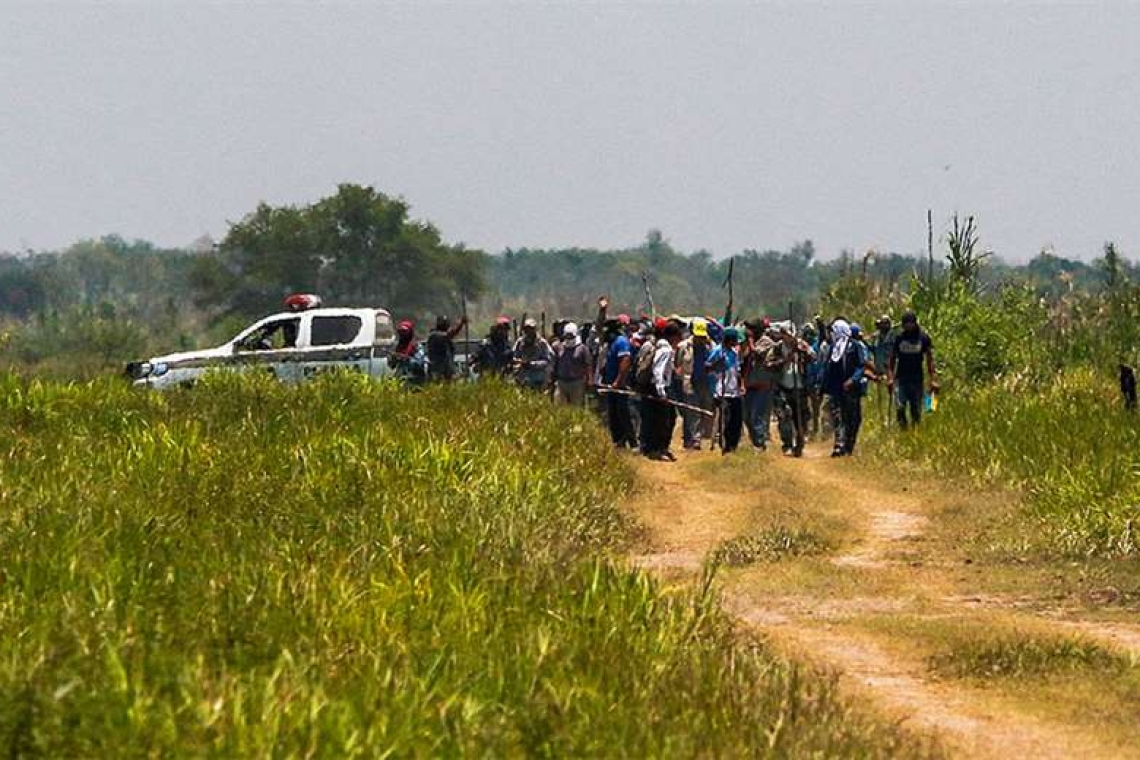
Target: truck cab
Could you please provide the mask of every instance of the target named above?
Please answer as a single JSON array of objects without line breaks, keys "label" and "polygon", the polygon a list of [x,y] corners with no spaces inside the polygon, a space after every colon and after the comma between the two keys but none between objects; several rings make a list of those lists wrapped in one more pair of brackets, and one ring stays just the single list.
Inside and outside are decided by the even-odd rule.
[{"label": "truck cab", "polygon": [[268,316],[254,323],[223,345],[208,349],[164,355],[128,364],[126,372],[135,385],[162,388],[193,384],[200,376],[213,369],[266,372],[286,382],[300,382],[319,373],[335,369],[347,370],[379,378],[390,375],[387,359],[396,341],[391,315],[382,308],[297,308],[293,310]]}]

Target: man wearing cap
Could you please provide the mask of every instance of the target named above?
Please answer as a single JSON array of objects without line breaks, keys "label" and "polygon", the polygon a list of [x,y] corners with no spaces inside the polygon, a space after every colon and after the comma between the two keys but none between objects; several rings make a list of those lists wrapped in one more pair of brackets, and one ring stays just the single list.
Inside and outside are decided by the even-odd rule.
[{"label": "man wearing cap", "polygon": [[[605,321],[605,347],[604,362],[600,356],[599,387],[620,390],[627,390],[632,363],[632,347],[629,340],[624,333],[624,327],[618,319]],[[607,419],[613,443],[620,448],[627,447],[636,448],[637,440],[632,424],[628,397],[618,393],[603,394],[606,401]]]},{"label": "man wearing cap", "polygon": [[713,386],[713,394],[720,412],[721,435],[720,442],[722,453],[727,454],[735,451],[741,438],[743,418],[742,413],[740,363],[738,347],[742,337],[736,327],[728,327],[723,330],[722,343],[710,352],[707,361],[710,382]]},{"label": "man wearing cap", "polygon": [[538,322],[532,318],[527,318],[523,325],[523,333],[514,346],[513,363],[516,374],[516,380],[520,386],[531,390],[544,391],[549,383],[552,354],[550,347],[546,340],[538,334]]},{"label": "man wearing cap", "polygon": [[874,363],[874,371],[877,376],[886,377],[891,353],[895,336],[892,331],[893,324],[890,315],[884,314],[875,322],[876,333],[867,343]]},{"label": "man wearing cap", "polygon": [[554,397],[555,403],[581,407],[584,403],[587,380],[591,370],[589,350],[579,335],[579,329],[576,323],[568,322],[562,326],[562,335],[554,354],[554,364],[553,373],[555,382]]},{"label": "man wearing cap", "polygon": [[481,378],[504,377],[510,370],[513,359],[513,348],[509,339],[511,320],[506,317],[499,317],[491,328],[487,336],[482,342],[473,364],[473,368]]},{"label": "man wearing cap", "polygon": [[395,348],[388,358],[388,365],[393,371],[393,376],[397,379],[412,385],[422,385],[426,379],[427,371],[427,363],[425,351],[420,343],[415,340],[414,329],[414,323],[410,320],[404,320],[397,325],[397,343]]},{"label": "man wearing cap", "polygon": [[904,429],[908,426],[907,410],[910,410],[910,423],[917,425],[921,418],[924,390],[924,362],[930,377],[930,389],[933,394],[938,388],[931,338],[920,328],[915,312],[907,312],[902,319],[902,329],[895,338],[888,366],[888,386],[894,394],[897,410],[897,417],[900,428]]},{"label": "man wearing cap", "polygon": [[[684,403],[712,412],[714,408],[712,393],[708,381],[706,363],[710,348],[707,319],[697,317],[692,320],[690,336],[679,344],[677,350],[677,369],[680,376]],[[683,414],[683,425],[682,429],[683,445],[686,450],[700,450],[702,440],[713,440],[713,416],[686,409]]]}]

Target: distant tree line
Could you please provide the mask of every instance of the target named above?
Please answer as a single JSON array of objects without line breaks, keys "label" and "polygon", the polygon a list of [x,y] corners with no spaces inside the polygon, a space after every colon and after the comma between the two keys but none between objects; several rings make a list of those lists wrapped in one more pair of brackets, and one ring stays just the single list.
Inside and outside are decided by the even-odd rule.
[{"label": "distant tree line", "polygon": [[[304,206],[259,206],[231,227],[220,243],[197,246],[195,250],[167,249],[115,236],[79,242],[62,251],[0,256],[0,334],[6,360],[34,364],[52,356],[90,354],[105,363],[153,350],[191,347],[227,338],[250,320],[278,309],[285,294],[316,291],[331,305],[367,304],[385,306],[399,316],[427,320],[436,314],[457,314],[466,299],[476,326],[499,314],[587,318],[598,294],[609,294],[616,310],[636,313],[647,309],[646,285],[660,311],[719,315],[725,308],[730,261],[703,250],[688,253],[676,250],[659,230],[651,230],[640,245],[618,249],[508,249],[495,256],[445,241],[434,224],[411,219],[407,202],[359,185],[341,185],[332,196]],[[734,257],[735,315],[784,317],[790,308],[799,320],[821,308],[854,310],[865,303],[906,303],[909,292],[930,275],[927,257],[873,251],[820,261],[810,239],[785,250],[744,250]],[[976,231],[969,219],[935,264],[933,275],[964,273],[977,293],[1014,283],[1053,304],[1085,293],[1127,293],[1126,284],[1137,281],[1137,268],[1108,245],[1103,257],[1088,263],[1044,251],[1027,264],[1016,267],[975,251]],[[1114,313],[1124,313],[1126,299],[1120,296]]]}]

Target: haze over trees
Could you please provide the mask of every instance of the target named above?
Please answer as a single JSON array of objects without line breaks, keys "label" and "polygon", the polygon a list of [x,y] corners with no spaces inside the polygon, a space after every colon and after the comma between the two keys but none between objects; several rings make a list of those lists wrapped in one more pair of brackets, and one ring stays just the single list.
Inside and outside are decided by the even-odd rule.
[{"label": "haze over trees", "polygon": [[[476,330],[498,315],[546,314],[551,318],[589,318],[597,295],[608,293],[617,311],[648,311],[644,273],[658,309],[672,313],[721,315],[724,311],[729,260],[704,250],[687,252],[676,249],[661,230],[651,230],[640,244],[611,250],[514,248],[492,255],[451,242],[431,222],[412,219],[409,202],[364,186],[344,184],[331,196],[306,205],[260,205],[232,226],[220,243],[201,239],[186,249],[165,249],[113,235],[79,242],[62,251],[0,255],[0,333],[6,346],[4,363],[88,374],[108,370],[121,361],[146,353],[188,348],[224,340],[249,321],[277,310],[288,292],[318,292],[328,304],[375,304],[424,323],[438,314],[458,315],[465,295]],[[872,301],[900,306],[921,279],[931,279],[927,257],[887,252],[845,253],[823,262],[808,239],[783,250],[748,249],[734,255],[735,315],[745,318],[763,315],[804,319],[823,307],[850,311]],[[1102,258],[1087,263],[1045,250],[1027,264],[1014,267],[984,253],[973,227],[968,238],[941,241],[933,274],[941,279],[953,262],[983,295],[1014,282],[1053,304],[1068,303],[1061,329],[1104,305],[1081,297],[1108,289],[1115,293],[1112,314],[1127,315],[1127,282],[1136,280],[1137,269],[1110,245]],[[1116,316],[1112,335],[1120,333],[1127,316]]]}]

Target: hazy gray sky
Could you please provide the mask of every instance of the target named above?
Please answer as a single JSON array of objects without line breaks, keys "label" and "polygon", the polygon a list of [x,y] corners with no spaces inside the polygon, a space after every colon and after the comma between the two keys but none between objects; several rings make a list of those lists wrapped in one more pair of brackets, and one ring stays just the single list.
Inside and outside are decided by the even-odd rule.
[{"label": "hazy gray sky", "polygon": [[331,193],[339,182],[367,183],[410,200],[415,216],[435,221],[447,239],[495,251],[505,247],[618,246],[636,243],[654,226],[682,249],[708,248],[719,255],[813,239],[825,257],[847,247],[915,252],[925,248],[925,209],[934,207],[937,232],[955,209],[978,215],[983,243],[1010,259],[1024,259],[1050,244],[1061,254],[1091,258],[1109,238],[1133,256],[1140,253],[1140,5],[849,4],[512,4],[54,3],[0,3],[0,250],[56,247],[109,232],[180,246],[207,232],[217,237],[259,201],[302,204]]}]

